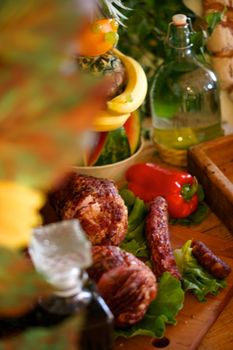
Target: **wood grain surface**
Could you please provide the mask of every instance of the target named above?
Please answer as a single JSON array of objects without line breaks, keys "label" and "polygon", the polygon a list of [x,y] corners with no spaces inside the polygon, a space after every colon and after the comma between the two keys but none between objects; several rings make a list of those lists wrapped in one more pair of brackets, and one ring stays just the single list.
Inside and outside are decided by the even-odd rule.
[{"label": "wood grain surface", "polygon": [[[207,302],[203,303],[198,302],[196,298],[189,293],[186,293],[184,308],[180,312],[177,318],[177,326],[167,326],[165,337],[166,339],[159,341],[149,337],[144,337],[140,336],[129,339],[118,339],[116,343],[115,349],[130,350],[136,349],[145,350],[152,350],[156,348],[163,348],[167,350],[192,350],[197,349],[204,336],[205,336],[214,322],[233,296],[233,273],[231,273],[228,279],[228,287],[222,291],[218,296],[208,296]],[[175,248],[182,246],[183,243],[189,239],[197,239],[202,241],[208,245],[216,254],[220,256],[229,263],[233,271],[233,260],[232,258],[233,242],[227,246],[223,240],[217,237],[213,238],[209,235],[201,233],[191,229],[178,226],[170,226],[172,246]]]},{"label": "wood grain surface", "polygon": [[228,135],[196,146],[189,150],[188,157],[188,168],[192,174],[196,176],[198,180],[203,186],[205,188],[206,196],[206,200],[212,209],[221,219],[233,234],[233,215],[229,215],[229,213],[233,213],[233,135]]}]

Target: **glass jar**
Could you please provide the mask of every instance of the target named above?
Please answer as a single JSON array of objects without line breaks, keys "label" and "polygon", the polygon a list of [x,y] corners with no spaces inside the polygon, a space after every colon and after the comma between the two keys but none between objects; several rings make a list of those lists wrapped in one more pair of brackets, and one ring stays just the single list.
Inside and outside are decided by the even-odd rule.
[{"label": "glass jar", "polygon": [[173,17],[169,27],[167,38],[170,50],[170,54],[163,64],[159,67],[154,77],[150,94],[150,103],[152,115],[153,135],[153,140],[162,159],[166,162],[174,165],[183,166],[187,166],[187,151],[189,147],[222,135],[219,92],[217,80],[216,76],[212,70],[201,63],[195,56],[192,49],[191,37],[192,31],[190,20],[184,15],[177,14]]}]

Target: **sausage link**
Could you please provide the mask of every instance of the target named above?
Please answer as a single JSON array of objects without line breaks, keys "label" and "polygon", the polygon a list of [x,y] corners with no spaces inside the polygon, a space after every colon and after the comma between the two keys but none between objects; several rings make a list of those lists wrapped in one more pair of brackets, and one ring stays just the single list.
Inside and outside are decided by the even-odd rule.
[{"label": "sausage link", "polygon": [[166,200],[162,197],[156,197],[150,204],[149,212],[146,221],[146,235],[147,241],[150,251],[154,274],[158,278],[166,271],[170,272],[175,278],[181,279],[181,276],[178,270],[173,253],[171,246],[169,234],[168,221],[168,208]]},{"label": "sausage link", "polygon": [[231,270],[230,266],[214,254],[203,242],[199,241],[192,241],[192,253],[199,263],[201,265],[212,275],[216,278],[221,279],[223,279],[227,277],[231,271]]}]

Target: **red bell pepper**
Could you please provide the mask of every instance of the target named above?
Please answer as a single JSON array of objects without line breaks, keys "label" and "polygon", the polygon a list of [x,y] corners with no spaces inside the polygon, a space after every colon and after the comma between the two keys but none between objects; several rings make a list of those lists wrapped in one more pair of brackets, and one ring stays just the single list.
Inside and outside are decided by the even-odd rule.
[{"label": "red bell pepper", "polygon": [[188,216],[197,209],[198,201],[198,197],[197,193],[198,185],[196,178],[187,172],[162,167],[159,165],[151,163],[140,163],[132,166],[126,171],[126,179],[128,182],[128,188],[137,196],[147,202],[158,196],[162,196],[168,201],[168,210],[171,217],[178,218],[184,218]]}]

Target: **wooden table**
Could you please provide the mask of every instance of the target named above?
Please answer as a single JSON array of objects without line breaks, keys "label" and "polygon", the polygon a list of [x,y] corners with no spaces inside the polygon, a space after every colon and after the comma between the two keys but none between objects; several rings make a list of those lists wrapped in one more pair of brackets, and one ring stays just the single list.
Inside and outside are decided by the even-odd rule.
[{"label": "wooden table", "polygon": [[[198,348],[200,350],[233,350],[233,300],[232,298],[226,307],[222,312],[216,321],[207,334]],[[202,232],[211,236],[220,238],[225,240],[227,246],[228,242],[233,242],[233,235],[215,215],[212,212],[207,219],[201,224],[192,228],[196,230]],[[224,123],[223,127],[225,135],[231,134],[233,130],[231,125]],[[233,258],[233,249],[231,255]],[[231,216],[233,213],[229,213]]]},{"label": "wooden table", "polygon": [[[222,312],[216,321],[207,334],[198,348],[200,350],[233,350],[233,298],[231,300],[224,310]],[[207,219],[201,224],[192,228],[196,229],[194,230],[200,231],[211,236],[222,238],[226,241],[226,246],[229,242],[233,242],[233,235],[228,230],[212,212]],[[233,256],[233,250],[232,252],[232,258]]]},{"label": "wooden table", "polygon": [[[231,299],[216,321],[212,326],[202,341],[197,350],[233,350],[233,299]],[[224,225],[217,217],[214,213],[211,212],[208,217],[199,225],[193,225],[191,229],[201,232],[210,236],[220,238],[225,240],[227,246],[229,242],[233,243],[233,235]],[[152,144],[148,142],[144,147],[144,149],[137,159],[138,162],[143,161],[154,161],[163,164],[156,154],[154,148]],[[229,252],[229,256],[233,257],[233,250]],[[143,350],[138,348],[134,350]],[[229,215],[233,215],[233,213],[229,213]]]}]

